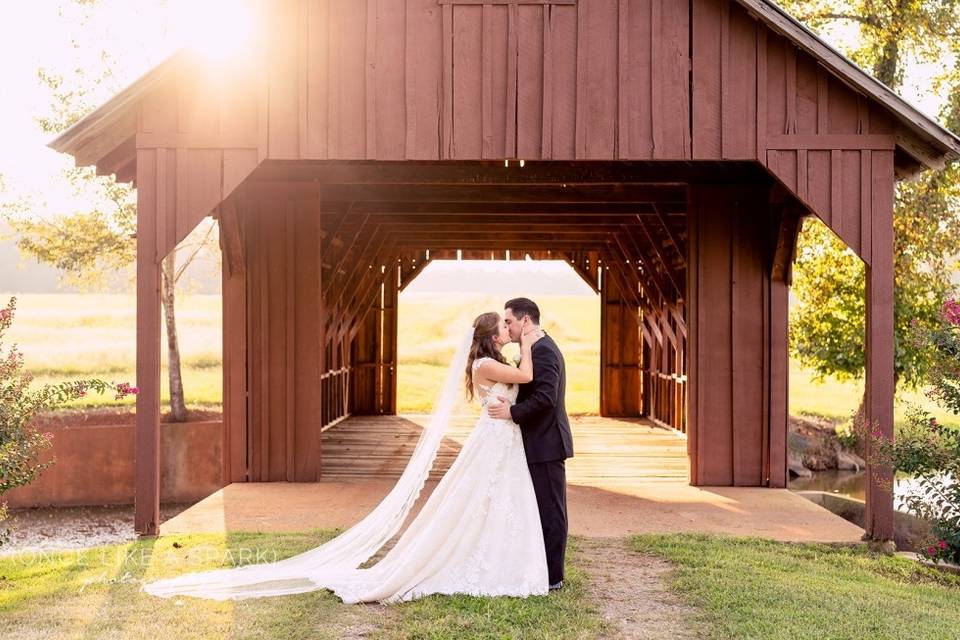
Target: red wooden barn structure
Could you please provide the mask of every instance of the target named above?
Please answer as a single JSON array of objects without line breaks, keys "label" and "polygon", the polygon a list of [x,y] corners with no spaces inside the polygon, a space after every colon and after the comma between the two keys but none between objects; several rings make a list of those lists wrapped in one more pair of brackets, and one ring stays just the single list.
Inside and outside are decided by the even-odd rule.
[{"label": "red wooden barn structure", "polygon": [[[223,253],[224,481],[319,481],[323,473],[320,430],[347,415],[396,412],[397,293],[431,260],[465,257],[564,259],[602,296],[601,413],[607,416],[646,416],[687,433],[691,484],[784,487],[787,481],[787,299],[794,243],[803,216],[818,215],[866,264],[867,417],[889,436],[893,428],[893,197],[895,181],[960,157],[960,142],[766,0],[272,0],[260,9],[258,36],[241,60],[211,65],[186,52],[173,56],[57,138],[51,146],[137,187],[137,319],[136,531],[153,535],[159,526],[160,260],[208,214],[219,220]],[[867,499],[866,534],[884,540],[892,535],[892,496],[871,486]]]}]

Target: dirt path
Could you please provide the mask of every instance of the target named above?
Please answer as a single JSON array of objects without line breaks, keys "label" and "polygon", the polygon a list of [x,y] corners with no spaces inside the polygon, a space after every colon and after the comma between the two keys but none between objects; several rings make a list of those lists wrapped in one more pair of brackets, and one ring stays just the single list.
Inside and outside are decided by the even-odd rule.
[{"label": "dirt path", "polygon": [[616,631],[605,637],[629,640],[692,639],[704,637],[692,621],[696,611],[684,602],[666,585],[666,575],[672,567],[669,563],[655,556],[639,554],[629,549],[623,538],[580,538],[577,564],[589,575],[588,590],[592,600],[598,604],[604,617],[615,627]]}]

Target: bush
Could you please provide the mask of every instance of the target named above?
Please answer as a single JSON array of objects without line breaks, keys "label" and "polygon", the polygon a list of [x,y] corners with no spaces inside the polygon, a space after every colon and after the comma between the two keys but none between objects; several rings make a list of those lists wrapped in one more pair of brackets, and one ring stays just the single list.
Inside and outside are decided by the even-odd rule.
[{"label": "bush", "polygon": [[[14,321],[16,298],[12,297],[5,308],[0,309],[0,496],[14,488],[27,485],[39,476],[42,471],[54,463],[55,458],[41,464],[38,460],[40,453],[52,446],[53,433],[41,433],[30,424],[38,413],[55,409],[67,401],[84,396],[91,389],[101,393],[111,388],[116,394],[116,400],[138,392],[137,388],[125,383],[106,382],[98,379],[80,380],[46,385],[34,392],[29,389],[33,376],[24,369],[23,355],[14,343],[5,354],[2,339]],[[9,540],[10,531],[4,528],[0,533],[0,547]],[[5,503],[0,503],[0,523],[6,518],[7,510]]]},{"label": "bush", "polygon": [[[917,490],[903,497],[908,511],[931,522],[931,537],[924,541],[920,551],[936,563],[945,560],[960,563],[960,446],[960,431],[942,425],[926,411],[918,407],[911,407],[907,414],[907,423],[900,431],[895,441],[884,438],[877,427],[862,423],[856,428],[862,438],[870,443],[869,463],[890,468],[915,478]],[[948,300],[943,304],[941,321],[936,327],[924,329],[917,323],[912,323],[908,338],[917,346],[926,345],[932,352],[931,366],[926,377],[928,397],[955,414],[960,414],[960,302]]]}]

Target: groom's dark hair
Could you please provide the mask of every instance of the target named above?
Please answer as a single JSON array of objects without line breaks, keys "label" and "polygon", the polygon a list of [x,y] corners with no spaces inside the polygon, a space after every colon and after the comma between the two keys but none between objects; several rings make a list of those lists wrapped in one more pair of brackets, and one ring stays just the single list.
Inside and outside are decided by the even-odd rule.
[{"label": "groom's dark hair", "polygon": [[515,317],[520,319],[527,315],[534,323],[539,325],[540,321],[540,311],[537,305],[531,300],[527,298],[514,298],[505,303],[504,309],[510,309]]}]

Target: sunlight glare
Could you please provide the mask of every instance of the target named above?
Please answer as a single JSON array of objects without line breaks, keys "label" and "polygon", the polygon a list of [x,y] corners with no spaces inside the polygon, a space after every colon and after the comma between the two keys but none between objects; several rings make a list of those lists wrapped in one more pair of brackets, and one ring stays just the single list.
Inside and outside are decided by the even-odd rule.
[{"label": "sunlight glare", "polygon": [[253,11],[250,0],[200,0],[199,2],[181,3],[178,20],[183,28],[187,46],[211,62],[225,62],[235,58],[250,48],[253,38]]}]

